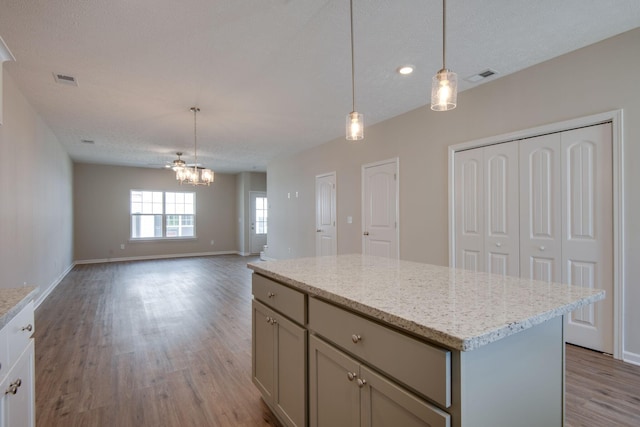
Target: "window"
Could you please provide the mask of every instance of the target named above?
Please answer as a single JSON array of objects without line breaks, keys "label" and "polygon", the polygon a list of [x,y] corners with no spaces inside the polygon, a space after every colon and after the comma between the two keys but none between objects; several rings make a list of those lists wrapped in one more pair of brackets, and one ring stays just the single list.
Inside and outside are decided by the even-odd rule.
[{"label": "window", "polygon": [[195,193],[187,192],[164,192],[131,190],[130,196],[131,206],[131,239],[150,239],[195,237]]},{"label": "window", "polygon": [[267,234],[267,197],[256,197],[255,200],[256,207],[255,208],[255,219],[256,217],[255,226],[255,234]]}]

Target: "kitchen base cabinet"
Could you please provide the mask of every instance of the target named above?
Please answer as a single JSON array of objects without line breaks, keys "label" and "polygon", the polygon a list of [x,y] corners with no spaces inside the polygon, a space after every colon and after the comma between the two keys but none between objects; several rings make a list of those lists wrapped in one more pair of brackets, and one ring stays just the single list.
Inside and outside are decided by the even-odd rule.
[{"label": "kitchen base cabinet", "polygon": [[306,425],[306,330],[289,320],[284,316],[255,300],[252,303],[252,328],[253,382],[261,392],[264,400],[282,422],[288,426],[302,427]]},{"label": "kitchen base cabinet", "polygon": [[310,427],[335,426],[347,426],[360,427],[383,426],[424,427],[450,427],[449,415],[423,400],[327,343],[313,335],[309,338],[310,370]]},{"label": "kitchen base cabinet", "polygon": [[0,385],[0,391],[3,393],[0,401],[0,427],[33,427],[35,424],[35,411],[34,404],[35,400],[34,387],[34,344],[32,340],[6,376]]}]

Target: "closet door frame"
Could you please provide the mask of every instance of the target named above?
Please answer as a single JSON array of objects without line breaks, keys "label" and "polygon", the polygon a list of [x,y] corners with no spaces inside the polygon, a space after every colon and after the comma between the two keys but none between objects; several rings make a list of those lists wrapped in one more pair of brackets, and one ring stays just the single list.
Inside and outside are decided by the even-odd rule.
[{"label": "closet door frame", "polygon": [[624,146],[623,135],[623,110],[619,109],[602,113],[504,134],[470,141],[449,146],[448,151],[449,243],[449,265],[455,268],[455,256],[456,252],[455,241],[456,232],[455,225],[455,153],[459,151],[518,140],[608,122],[612,122],[613,178],[613,276],[613,286],[614,292],[613,299],[614,351],[613,358],[622,359],[624,354],[624,296],[623,289],[625,289],[624,270],[624,189],[623,150]]}]

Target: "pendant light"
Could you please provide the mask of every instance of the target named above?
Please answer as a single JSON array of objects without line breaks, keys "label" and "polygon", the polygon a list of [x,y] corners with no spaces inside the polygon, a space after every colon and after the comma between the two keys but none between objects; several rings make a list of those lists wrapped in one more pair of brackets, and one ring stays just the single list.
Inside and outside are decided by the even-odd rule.
[{"label": "pendant light", "polygon": [[442,60],[443,64],[442,69],[438,71],[432,80],[431,101],[431,109],[435,111],[445,111],[455,109],[457,102],[457,74],[446,68],[445,62],[446,56],[446,0],[443,0],[443,15]]},{"label": "pendant light", "polygon": [[176,179],[182,184],[185,182],[194,186],[201,185],[210,185],[214,180],[214,172],[210,169],[199,166],[197,160],[197,118],[196,120],[197,113],[201,110],[197,107],[191,107],[190,109],[194,114],[194,163],[193,167],[186,166],[177,168],[176,173]]},{"label": "pendant light", "polygon": [[353,0],[350,0],[350,20],[351,42],[351,69],[352,91],[352,112],[347,115],[346,122],[346,139],[352,141],[362,140],[364,137],[363,131],[364,123],[363,115],[357,112],[355,108],[355,81],[354,40],[353,33],[354,35],[353,26]]}]

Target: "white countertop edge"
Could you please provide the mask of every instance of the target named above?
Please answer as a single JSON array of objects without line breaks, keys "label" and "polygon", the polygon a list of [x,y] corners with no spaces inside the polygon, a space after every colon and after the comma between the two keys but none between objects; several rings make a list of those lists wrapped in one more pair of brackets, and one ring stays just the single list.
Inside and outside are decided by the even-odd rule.
[{"label": "white countertop edge", "polygon": [[461,351],[470,351],[485,345],[525,330],[551,319],[571,312],[579,308],[604,299],[606,294],[604,290],[596,294],[585,297],[579,301],[563,305],[556,308],[519,321],[510,323],[496,329],[489,330],[472,337],[458,337],[446,332],[429,327],[386,312],[376,308],[298,281],[262,268],[258,264],[249,263],[248,268],[265,276],[281,282],[314,296],[320,297],[328,301],[347,307],[378,320],[449,348]]}]

